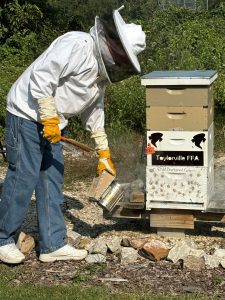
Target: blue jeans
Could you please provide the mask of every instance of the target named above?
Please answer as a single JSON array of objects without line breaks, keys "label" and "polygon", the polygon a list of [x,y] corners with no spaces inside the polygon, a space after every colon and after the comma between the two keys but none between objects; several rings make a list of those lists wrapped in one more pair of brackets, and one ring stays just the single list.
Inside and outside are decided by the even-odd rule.
[{"label": "blue jeans", "polygon": [[61,209],[61,205],[63,202],[62,185],[63,181],[64,165],[62,146],[59,142],[54,144],[46,140],[42,135],[43,126],[38,123],[18,117],[7,112],[6,123],[6,151],[7,159],[9,164],[8,169],[3,187],[2,196],[0,202],[0,246],[16,242],[13,237],[22,224],[26,216],[33,192],[35,191],[39,233],[39,243],[40,253],[49,253],[58,249],[65,245],[66,228],[63,215]]}]

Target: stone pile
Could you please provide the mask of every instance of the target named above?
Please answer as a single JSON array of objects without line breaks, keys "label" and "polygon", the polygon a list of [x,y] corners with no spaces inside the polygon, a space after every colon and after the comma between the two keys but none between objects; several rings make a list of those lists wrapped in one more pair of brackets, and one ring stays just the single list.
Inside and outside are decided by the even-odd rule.
[{"label": "stone pile", "polygon": [[[109,254],[115,254],[119,258],[119,262],[123,265],[135,263],[143,259],[147,259],[153,262],[156,262],[162,260],[166,260],[175,264],[180,263],[185,270],[199,271],[221,267],[225,268],[225,249],[217,247],[214,249],[213,253],[208,253],[201,249],[199,249],[194,241],[190,239],[184,239],[179,241],[172,247],[166,243],[156,239],[136,239],[115,237],[107,238],[100,237],[95,239],[84,237],[69,228],[67,234],[68,241],[79,249],[85,249],[89,252],[85,259],[88,264],[99,263],[105,263]],[[17,243],[17,247],[24,253],[29,253],[35,248],[35,240],[30,236],[21,231]]]},{"label": "stone pile", "polygon": [[141,258],[145,258],[151,261],[155,261],[166,260],[172,263],[182,263],[183,267],[184,268],[189,270],[198,271],[215,268],[221,266],[225,269],[225,249],[219,248],[215,249],[214,253],[210,254],[201,249],[198,249],[196,244],[190,239],[185,239],[178,242],[172,247],[171,247],[166,243],[156,239],[135,239],[114,237],[110,239],[100,237],[92,240],[84,239],[85,243],[82,243],[82,237],[80,243],[76,246],[79,248],[85,248],[89,253],[86,259],[87,263],[96,263],[106,262],[108,253],[113,253],[119,255],[121,264],[130,264],[136,262]]}]

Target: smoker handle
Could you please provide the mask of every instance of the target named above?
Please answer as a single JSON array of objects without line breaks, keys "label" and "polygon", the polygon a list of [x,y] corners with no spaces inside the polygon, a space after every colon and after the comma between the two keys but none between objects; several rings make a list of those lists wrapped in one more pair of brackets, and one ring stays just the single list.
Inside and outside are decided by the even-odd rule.
[{"label": "smoker handle", "polygon": [[80,149],[87,152],[92,152],[96,151],[94,149],[90,147],[75,140],[68,138],[64,136],[61,136],[61,141],[71,144]]}]

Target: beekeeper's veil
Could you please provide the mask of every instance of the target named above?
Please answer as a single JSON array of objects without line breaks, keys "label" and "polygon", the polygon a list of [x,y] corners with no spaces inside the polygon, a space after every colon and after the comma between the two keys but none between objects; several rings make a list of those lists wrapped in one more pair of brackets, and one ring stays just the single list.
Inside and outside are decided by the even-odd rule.
[{"label": "beekeeper's veil", "polygon": [[101,70],[110,82],[117,82],[127,78],[132,75],[140,73],[141,70],[137,55],[145,49],[145,33],[142,31],[142,27],[133,23],[129,24],[125,23],[119,12],[124,6],[116,10],[115,9],[111,15],[100,16],[96,16],[95,21],[95,25],[90,32],[96,42],[100,67]]}]

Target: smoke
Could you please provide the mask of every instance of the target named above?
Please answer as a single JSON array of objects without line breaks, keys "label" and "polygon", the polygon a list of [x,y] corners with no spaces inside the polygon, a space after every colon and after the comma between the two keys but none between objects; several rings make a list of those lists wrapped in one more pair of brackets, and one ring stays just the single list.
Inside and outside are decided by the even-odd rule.
[{"label": "smoke", "polygon": [[125,150],[123,150],[121,159],[116,163],[117,175],[117,180],[121,185],[124,192],[124,198],[127,199],[129,198],[131,193],[135,191],[138,192],[145,192],[146,170],[146,165],[145,144],[139,135],[139,139],[132,139],[129,144],[127,142],[126,145]]}]

